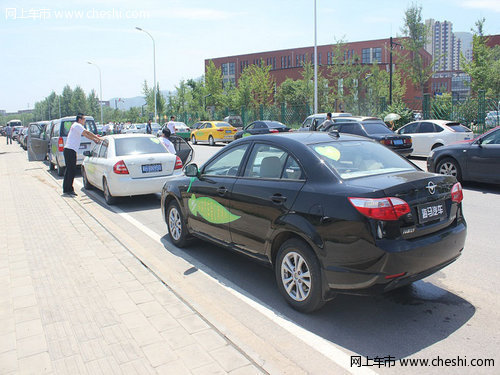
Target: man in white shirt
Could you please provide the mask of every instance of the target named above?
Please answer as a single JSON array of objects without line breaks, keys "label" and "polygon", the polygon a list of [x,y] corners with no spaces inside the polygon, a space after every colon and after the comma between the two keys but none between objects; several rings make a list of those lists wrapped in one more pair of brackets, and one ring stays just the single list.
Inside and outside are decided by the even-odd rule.
[{"label": "man in white shirt", "polygon": [[80,146],[81,138],[82,135],[96,143],[100,143],[102,141],[99,137],[84,129],[85,119],[83,114],[79,113],[76,117],[76,122],[72,124],[68,134],[63,152],[66,166],[63,183],[63,194],[67,195],[76,196],[73,186],[73,182],[76,170],[77,162],[77,153]]},{"label": "man in white shirt", "polygon": [[165,128],[163,128],[162,131],[163,135],[160,138],[160,139],[162,143],[167,149],[169,152],[175,155],[177,153],[173,144],[170,140],[169,138],[171,134],[169,129]]},{"label": "man in white shirt", "polygon": [[175,129],[175,125],[174,120],[175,122],[175,116],[171,116],[170,119],[170,120],[167,124],[167,128],[169,129],[171,134],[175,134],[176,133]]}]

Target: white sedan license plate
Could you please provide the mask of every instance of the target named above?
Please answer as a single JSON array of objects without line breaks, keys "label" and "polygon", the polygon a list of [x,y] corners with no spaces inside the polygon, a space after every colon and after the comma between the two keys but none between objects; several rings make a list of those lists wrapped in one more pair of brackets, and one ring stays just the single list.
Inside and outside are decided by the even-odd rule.
[{"label": "white sedan license plate", "polygon": [[418,214],[420,223],[424,223],[430,221],[441,219],[446,217],[446,209],[444,201],[435,202],[428,204],[418,206]]},{"label": "white sedan license plate", "polygon": [[393,144],[396,145],[401,145],[403,144],[403,140],[393,140]]},{"label": "white sedan license plate", "polygon": [[146,173],[161,172],[162,170],[162,166],[159,162],[158,164],[152,164],[142,165],[142,173]]}]

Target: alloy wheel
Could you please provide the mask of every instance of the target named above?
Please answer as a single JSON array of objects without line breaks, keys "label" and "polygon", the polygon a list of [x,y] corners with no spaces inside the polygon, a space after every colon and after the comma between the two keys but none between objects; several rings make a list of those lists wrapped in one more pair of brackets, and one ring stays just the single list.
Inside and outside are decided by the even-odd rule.
[{"label": "alloy wheel", "polygon": [[179,241],[181,237],[182,231],[182,226],[180,214],[175,206],[174,206],[170,209],[168,219],[168,224],[169,230],[171,235],[175,241]]},{"label": "alloy wheel", "polygon": [[457,177],[457,169],[455,165],[452,163],[450,162],[446,162],[442,164],[439,170],[439,172],[440,174],[449,175],[456,177]]},{"label": "alloy wheel", "polygon": [[289,252],[283,259],[281,266],[281,280],[286,291],[291,298],[296,301],[304,301],[309,295],[311,288],[311,277],[308,265],[303,257],[296,252]]}]

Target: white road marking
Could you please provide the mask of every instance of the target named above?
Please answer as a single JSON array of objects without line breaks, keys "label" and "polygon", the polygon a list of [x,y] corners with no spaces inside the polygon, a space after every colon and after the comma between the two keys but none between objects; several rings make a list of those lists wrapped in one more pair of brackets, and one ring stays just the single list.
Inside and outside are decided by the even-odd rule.
[{"label": "white road marking", "polygon": [[[198,269],[203,274],[212,281],[218,284],[232,294],[258,311],[272,321],[308,345],[328,358],[347,371],[353,374],[366,375],[373,375],[377,373],[370,369],[362,367],[351,367],[351,356],[338,348],[327,340],[303,328],[283,317],[276,311],[272,308],[261,302],[257,302],[249,296],[249,294],[236,285],[231,281],[221,276],[209,267],[196,261],[190,260]],[[162,236],[153,231],[119,208],[110,206],[109,208],[136,227],[156,242],[163,246]],[[218,277],[215,278],[201,269],[201,265]],[[75,179],[74,183],[83,188],[83,184]],[[192,258],[188,255],[191,260]]]}]

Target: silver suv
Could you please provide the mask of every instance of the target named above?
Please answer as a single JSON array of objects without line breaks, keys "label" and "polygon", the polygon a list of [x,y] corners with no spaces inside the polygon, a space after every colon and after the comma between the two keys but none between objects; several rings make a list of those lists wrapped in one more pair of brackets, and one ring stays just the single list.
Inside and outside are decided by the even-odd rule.
[{"label": "silver suv", "polygon": [[[319,114],[314,114],[307,117],[304,121],[302,125],[298,130],[299,131],[310,131],[317,130],[317,127],[325,121],[327,113],[317,113]],[[332,111],[332,119],[342,117],[352,117],[351,113],[338,112],[333,113]]]}]

